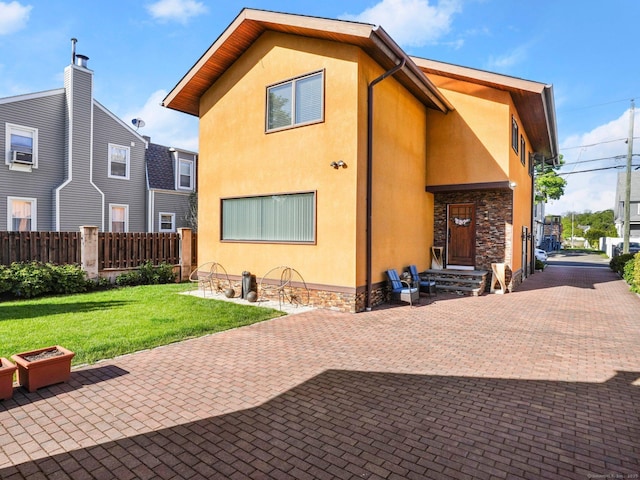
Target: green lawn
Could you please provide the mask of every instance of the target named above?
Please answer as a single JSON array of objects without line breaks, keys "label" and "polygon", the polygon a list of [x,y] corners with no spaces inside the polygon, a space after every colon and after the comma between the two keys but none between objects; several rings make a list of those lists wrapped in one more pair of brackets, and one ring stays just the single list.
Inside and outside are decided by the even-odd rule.
[{"label": "green lawn", "polygon": [[229,302],[200,298],[178,293],[195,288],[193,284],[172,284],[121,288],[91,293],[4,302],[0,303],[0,356],[9,358],[13,354],[53,345],[61,345],[75,352],[74,364],[92,363],[99,360],[154,347],[177,341],[254,323],[282,315],[279,311],[258,307],[237,305]]}]

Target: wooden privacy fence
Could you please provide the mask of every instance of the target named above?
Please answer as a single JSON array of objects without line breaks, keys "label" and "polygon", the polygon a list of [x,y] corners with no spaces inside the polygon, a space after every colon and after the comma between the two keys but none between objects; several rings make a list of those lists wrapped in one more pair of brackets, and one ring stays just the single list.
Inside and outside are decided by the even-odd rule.
[{"label": "wooden privacy fence", "polygon": [[136,267],[147,261],[151,261],[155,265],[165,262],[174,265],[179,263],[180,247],[180,237],[175,233],[104,233],[98,233],[98,248],[99,270],[114,268],[119,269]]},{"label": "wooden privacy fence", "polygon": [[45,263],[66,264],[80,264],[81,260],[81,232],[17,232],[1,231],[0,236],[0,264],[9,265],[14,262],[22,262],[37,261]]},{"label": "wooden privacy fence", "polygon": [[197,265],[197,235],[189,229],[179,229],[179,233],[112,233],[98,232],[96,227],[81,227],[81,232],[0,232],[0,264],[9,265],[14,262],[24,262],[35,261],[59,264],[81,264],[91,279],[106,270],[121,270],[135,268],[147,261],[157,265],[163,262],[181,267],[181,278],[188,278],[192,265]]}]

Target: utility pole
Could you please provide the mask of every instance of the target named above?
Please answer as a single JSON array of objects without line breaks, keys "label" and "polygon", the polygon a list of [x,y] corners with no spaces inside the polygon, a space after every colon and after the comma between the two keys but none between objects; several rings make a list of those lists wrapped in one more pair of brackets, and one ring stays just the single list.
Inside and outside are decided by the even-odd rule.
[{"label": "utility pole", "polygon": [[629,133],[627,142],[628,146],[626,174],[626,183],[624,209],[623,253],[629,253],[630,223],[631,182],[631,172],[633,149],[634,125],[634,110],[635,108],[634,99],[631,100],[629,127]]}]

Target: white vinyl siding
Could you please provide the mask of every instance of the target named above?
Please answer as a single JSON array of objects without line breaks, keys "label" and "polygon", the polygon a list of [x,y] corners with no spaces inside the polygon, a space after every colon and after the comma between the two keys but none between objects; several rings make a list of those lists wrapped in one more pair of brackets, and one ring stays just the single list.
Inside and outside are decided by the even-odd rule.
[{"label": "white vinyl siding", "polygon": [[129,216],[129,206],[127,205],[109,204],[109,218],[110,232],[121,233],[128,232]]},{"label": "white vinyl siding", "polygon": [[9,197],[7,199],[7,231],[37,231],[37,200],[33,198]]},{"label": "white vinyl siding", "polygon": [[315,241],[315,192],[225,199],[222,200],[222,240],[233,241],[288,242],[297,243],[311,243]]},{"label": "white vinyl siding", "polygon": [[318,72],[267,87],[267,94],[266,130],[270,131],[323,121],[324,85],[324,72]]},{"label": "white vinyl siding", "polygon": [[129,179],[130,175],[130,147],[113,144],[109,144],[108,149],[109,147],[109,166],[108,177],[112,178]]}]

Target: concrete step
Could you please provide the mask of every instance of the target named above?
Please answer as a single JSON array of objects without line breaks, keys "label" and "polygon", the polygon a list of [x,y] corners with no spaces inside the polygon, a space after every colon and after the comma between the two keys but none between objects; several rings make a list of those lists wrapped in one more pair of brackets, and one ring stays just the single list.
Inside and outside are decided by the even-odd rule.
[{"label": "concrete step", "polygon": [[444,285],[438,284],[436,287],[438,291],[447,291],[452,293],[455,292],[461,292],[464,294],[475,296],[479,296],[481,293],[481,287],[479,286],[475,287],[471,287],[454,285]]}]

